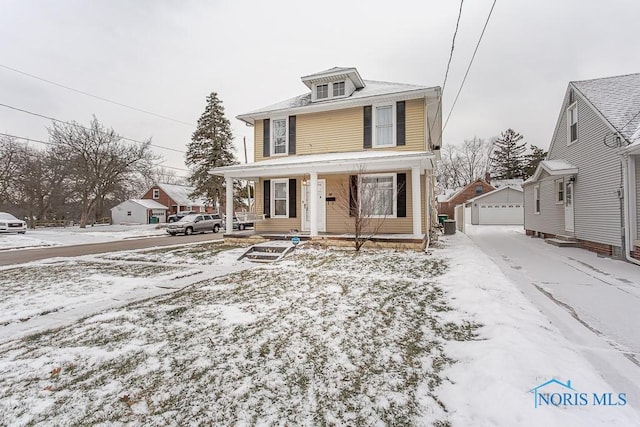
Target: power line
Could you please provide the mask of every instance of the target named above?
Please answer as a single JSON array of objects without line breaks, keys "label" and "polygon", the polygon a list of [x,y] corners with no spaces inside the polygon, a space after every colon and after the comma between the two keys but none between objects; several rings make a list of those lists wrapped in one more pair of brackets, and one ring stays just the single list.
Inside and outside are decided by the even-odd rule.
[{"label": "power line", "polygon": [[[10,109],[50,120],[57,122],[66,124],[72,126],[77,126],[86,130],[92,130],[88,128],[77,123],[72,123],[57,119],[30,111],[22,109],[1,103],[0,102],[0,106]],[[154,144],[148,144],[151,146],[158,148],[183,154],[187,152],[171,148],[161,146]],[[119,135],[122,139],[140,144],[146,144],[146,142],[140,141],[125,137]],[[100,132],[104,134],[106,132]]]},{"label": "power line", "polygon": [[459,11],[453,36],[452,41],[449,58],[446,69],[441,93],[441,101],[438,106],[434,120],[429,131],[429,135],[433,131],[433,127],[437,121],[437,119],[442,109],[442,100],[444,93],[452,59],[455,47],[455,42],[460,22],[463,5],[464,0],[461,0],[460,5]]},{"label": "power line", "polygon": [[146,110],[128,105],[115,101],[96,95],[77,89],[28,73],[2,64],[0,64],[0,67],[53,85],[100,100],[106,102],[136,111],[181,124],[193,127],[197,127],[195,124],[183,121],[166,116]]},{"label": "power line", "polygon": [[[29,142],[34,142],[52,146],[58,145],[54,143],[37,139],[10,134],[0,132],[0,136],[4,136],[17,139],[23,140]],[[191,171],[187,169],[168,166],[159,163],[152,166],[156,167],[160,167],[180,171],[187,172]]]},{"label": "power line", "polygon": [[478,41],[473,54],[466,71],[462,82],[453,103],[446,120],[444,125],[441,132],[443,132],[447,125],[451,115],[463,88],[477,52],[491,17],[497,0],[494,0],[491,8]]}]

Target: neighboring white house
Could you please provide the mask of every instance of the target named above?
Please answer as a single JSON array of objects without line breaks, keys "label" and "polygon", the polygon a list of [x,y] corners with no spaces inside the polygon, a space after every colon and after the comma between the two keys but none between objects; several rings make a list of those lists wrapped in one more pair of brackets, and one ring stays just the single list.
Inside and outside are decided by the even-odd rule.
[{"label": "neighboring white house", "polygon": [[471,224],[476,225],[523,225],[524,221],[524,201],[523,190],[517,187],[505,186],[467,201],[466,206],[470,207],[471,219]]},{"label": "neighboring white house", "polygon": [[143,199],[130,199],[123,202],[111,209],[112,224],[123,224],[128,223],[143,224],[147,224],[151,223],[151,217],[157,217],[159,223],[165,223],[167,219],[167,207],[153,200]]}]

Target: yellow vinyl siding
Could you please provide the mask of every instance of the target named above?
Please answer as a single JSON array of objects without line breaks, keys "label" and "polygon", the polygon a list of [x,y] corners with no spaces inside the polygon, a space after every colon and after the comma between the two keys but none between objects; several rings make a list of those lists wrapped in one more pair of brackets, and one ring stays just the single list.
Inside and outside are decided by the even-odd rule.
[{"label": "yellow vinyl siding", "polygon": [[[264,221],[255,222],[255,230],[261,232],[288,232],[293,229],[301,230],[302,207],[301,200],[301,184],[303,177],[299,176],[287,177],[287,179],[296,179],[296,218],[269,218]],[[256,184],[255,193],[255,212],[259,214],[265,213],[264,210],[264,196],[263,198],[264,179],[260,179]]]},{"label": "yellow vinyl siding", "polygon": [[[359,151],[363,150],[363,107],[350,108],[307,114],[300,114],[296,116],[296,155]],[[405,118],[406,122],[405,129],[406,140],[404,146],[397,146],[375,149],[378,150],[407,151],[425,151],[425,110],[424,99],[406,100]],[[255,162],[270,159],[263,157],[263,120],[256,120],[254,130]]]},{"label": "yellow vinyl siding", "polygon": [[[349,174],[342,175],[320,175],[319,179],[326,179],[326,197],[335,197],[335,201],[326,202],[326,233],[353,233],[354,219],[349,216]],[[379,234],[413,234],[412,185],[411,187],[411,171],[400,171],[407,174],[406,187],[406,210],[407,216],[402,218],[378,218],[370,220],[372,225],[382,223]],[[286,233],[293,229],[302,230],[302,188],[301,184],[303,176],[291,177],[296,179],[296,204],[297,218],[276,219],[272,218],[256,223],[255,228],[257,232],[273,232]],[[261,178],[256,187],[256,212],[259,214],[263,213],[263,182]],[[424,176],[421,176],[421,210],[419,214],[423,216],[421,221],[423,231],[425,226],[424,220],[424,199],[425,195]],[[396,171],[388,171],[388,173],[396,173]]]}]

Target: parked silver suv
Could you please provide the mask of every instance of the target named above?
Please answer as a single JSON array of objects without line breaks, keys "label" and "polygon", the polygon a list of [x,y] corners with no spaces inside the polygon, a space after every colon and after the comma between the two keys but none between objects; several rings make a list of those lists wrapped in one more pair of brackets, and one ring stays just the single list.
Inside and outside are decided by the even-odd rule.
[{"label": "parked silver suv", "polygon": [[206,214],[202,213],[200,214],[190,214],[185,216],[178,221],[168,224],[167,228],[167,232],[171,235],[181,234],[190,235],[196,232],[203,232],[210,231],[217,233],[221,226],[222,221],[220,215],[216,214]]}]

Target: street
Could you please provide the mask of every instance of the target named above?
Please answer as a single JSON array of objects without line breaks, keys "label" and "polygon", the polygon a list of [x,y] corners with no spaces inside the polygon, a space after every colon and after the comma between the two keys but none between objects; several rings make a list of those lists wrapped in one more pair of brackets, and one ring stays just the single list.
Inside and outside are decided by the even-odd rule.
[{"label": "street", "polygon": [[0,251],[0,265],[7,265],[24,263],[48,258],[61,257],[70,257],[120,251],[143,249],[158,246],[167,246],[216,240],[222,239],[222,233],[205,233],[188,236],[179,235],[175,236],[151,237],[145,238],[127,239],[109,242],[77,245],[15,250]]},{"label": "street", "polygon": [[[640,267],[626,262],[599,257],[595,253],[575,248],[559,248],[525,235],[523,229],[518,227],[484,226],[469,226],[466,233],[478,247],[484,251],[519,288],[550,320],[594,365],[610,384],[628,393],[636,403],[640,401],[640,333],[638,326],[640,321]],[[557,373],[567,375],[571,373]]]}]

